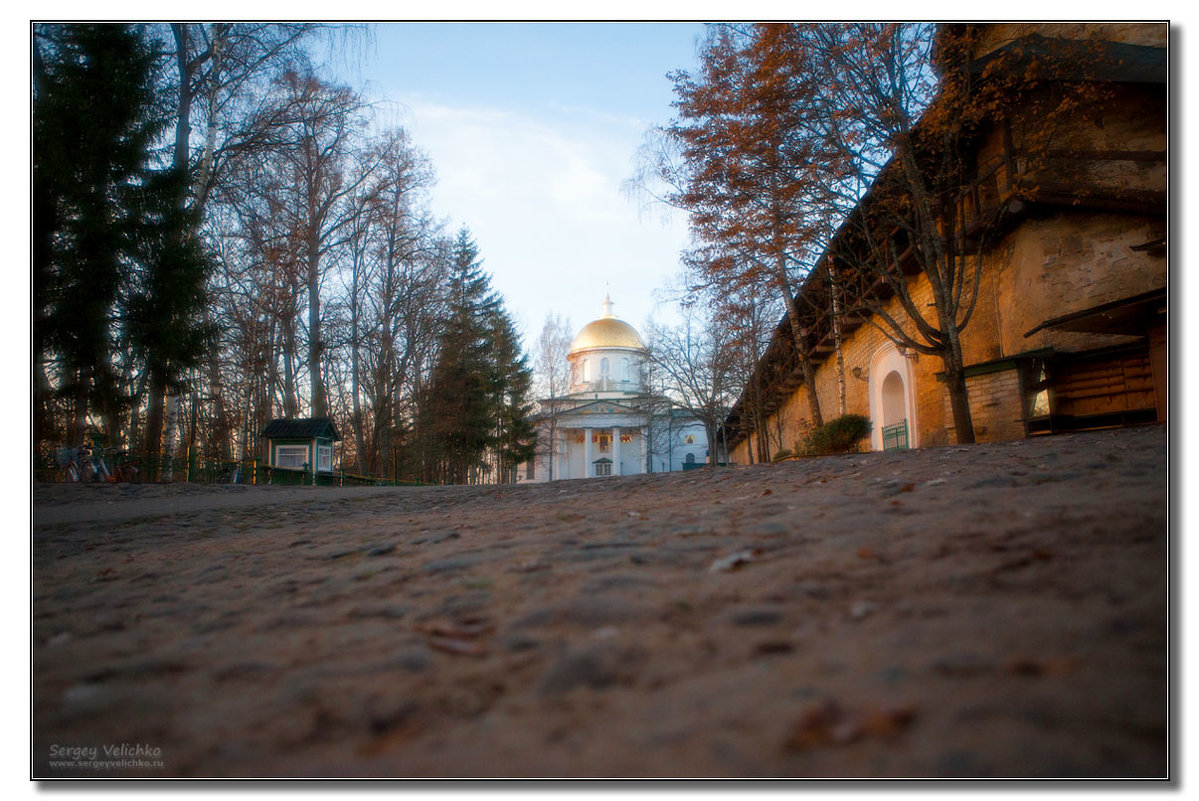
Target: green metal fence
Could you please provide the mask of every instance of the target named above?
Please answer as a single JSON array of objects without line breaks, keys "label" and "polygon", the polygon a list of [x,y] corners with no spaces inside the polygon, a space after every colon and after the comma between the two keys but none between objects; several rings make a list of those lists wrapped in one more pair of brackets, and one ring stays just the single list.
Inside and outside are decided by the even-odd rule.
[{"label": "green metal fence", "polygon": [[[98,471],[94,457],[90,466],[77,462],[79,480],[121,482],[275,485],[360,486],[413,486],[419,483],[337,470],[315,474],[310,470],[299,470],[274,467],[251,460],[225,460],[206,458],[195,452],[176,457],[160,456],[153,458],[120,452],[104,452],[102,458],[106,469]],[[33,470],[35,481],[57,482],[75,480],[68,472],[62,453],[51,456],[40,455],[34,459]]]}]

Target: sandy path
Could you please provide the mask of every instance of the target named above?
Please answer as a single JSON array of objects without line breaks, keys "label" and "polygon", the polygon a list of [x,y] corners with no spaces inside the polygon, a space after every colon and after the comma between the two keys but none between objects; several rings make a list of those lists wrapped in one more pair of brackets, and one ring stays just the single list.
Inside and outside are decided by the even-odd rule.
[{"label": "sandy path", "polygon": [[236,510],[247,512],[253,507],[290,506],[309,506],[335,500],[356,499],[395,492],[392,487],[309,487],[222,485],[55,484],[35,486],[37,523],[39,527],[70,523],[86,523],[107,524],[179,514]]},{"label": "sandy path", "polygon": [[[1153,427],[1001,444],[796,461],[777,465],[512,487],[337,490],[151,487],[141,499],[102,495],[107,489],[53,486],[34,489],[34,773],[38,776],[753,777],[1159,777],[1167,774],[1167,563],[1165,430]],[[105,748],[162,767],[51,765]]]}]

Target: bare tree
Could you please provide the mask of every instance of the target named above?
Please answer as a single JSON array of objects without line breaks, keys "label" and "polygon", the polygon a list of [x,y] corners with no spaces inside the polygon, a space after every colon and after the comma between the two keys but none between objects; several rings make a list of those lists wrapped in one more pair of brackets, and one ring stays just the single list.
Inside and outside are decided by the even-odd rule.
[{"label": "bare tree", "polygon": [[[843,24],[786,25],[789,60],[805,78],[801,102],[808,111],[817,156],[799,180],[824,187],[832,199],[824,216],[846,221],[828,264],[856,313],[899,346],[941,359],[957,441],[974,442],[961,339],[976,309],[985,253],[1024,200],[1035,196],[1068,123],[1081,113],[1098,114],[1106,100],[1103,85],[1088,78],[1102,61],[1096,42],[1030,38],[979,59],[975,49],[982,30],[977,25]],[[984,154],[981,131],[994,131],[1003,142]],[[932,306],[912,296],[915,285],[929,288]],[[823,168],[829,164],[840,165],[836,175]]]},{"label": "bare tree", "polygon": [[[174,69],[165,73],[173,89],[173,139],[168,156],[174,172],[181,177],[175,188],[176,209],[192,221],[193,229],[177,234],[184,240],[198,235],[206,219],[207,201],[216,182],[223,157],[243,147],[263,130],[245,109],[247,99],[280,65],[303,56],[301,46],[319,26],[295,24],[171,23],[162,37]],[[165,444],[167,455],[172,455],[179,419],[179,394],[171,388],[178,384],[170,363],[153,370],[144,392],[146,406],[145,447],[154,454]],[[208,397],[216,399],[216,430],[229,431],[218,359],[209,357],[192,375],[191,390],[197,396],[205,393],[199,377],[206,378]],[[205,303],[194,326],[213,330],[217,325]],[[198,145],[193,139],[193,131],[198,127],[203,131]],[[195,438],[194,424],[188,431],[189,442]],[[193,410],[199,398],[192,398]],[[178,316],[164,311],[162,316]]]},{"label": "bare tree", "polygon": [[761,373],[765,353],[778,329],[778,322],[782,314],[777,297],[753,292],[742,292],[708,297],[715,319],[725,328],[729,339],[728,351],[731,386],[741,387],[741,394],[732,405],[720,432],[725,435],[730,426],[741,429],[748,437],[756,432],[757,438],[747,451],[751,460],[766,461],[771,458],[771,445],[766,404],[767,379]]},{"label": "bare tree", "polygon": [[650,357],[663,378],[667,396],[680,408],[703,424],[713,464],[717,461],[720,451],[718,433],[739,387],[734,383],[733,342],[727,327],[720,322],[710,306],[693,301],[680,304],[681,322],[674,326],[651,323],[648,329],[648,345]]},{"label": "bare tree", "polygon": [[538,444],[538,455],[547,464],[549,480],[554,480],[554,467],[558,450],[559,421],[563,412],[561,400],[568,394],[571,380],[568,357],[572,340],[572,328],[570,322],[559,315],[550,313],[547,317],[534,349],[535,389],[540,406],[538,417],[541,428]]},{"label": "bare tree", "polygon": [[[695,244],[686,257],[692,289],[715,287],[722,294],[752,290],[775,293],[782,301],[814,423],[820,425],[823,418],[815,383],[814,353],[818,339],[799,301],[801,284],[817,263],[837,224],[822,212],[829,204],[829,191],[824,183],[800,178],[812,166],[818,142],[807,107],[796,100],[811,90],[812,72],[790,62],[805,54],[789,46],[783,26],[713,25],[700,50],[700,67],[693,73],[674,73],[677,119],[660,133],[658,146],[644,150],[643,156],[655,160],[654,178],[662,188],[653,194],[688,212]],[[825,161],[820,167],[826,174],[844,175],[844,162]],[[643,167],[641,182],[650,175]]]},{"label": "bare tree", "polygon": [[411,404],[405,409],[404,398],[415,398],[415,385],[424,357],[433,346],[436,320],[445,294],[446,276],[445,263],[436,258],[436,240],[441,230],[428,211],[427,194],[433,183],[433,170],[426,156],[412,144],[406,132],[399,130],[384,134],[372,208],[374,223],[369,255],[372,266],[364,297],[368,317],[362,379],[367,384],[372,428],[368,450],[368,462],[376,470],[390,474],[400,431],[410,423]]},{"label": "bare tree", "polygon": [[352,223],[363,208],[350,201],[370,178],[377,161],[354,158],[362,153],[367,118],[365,101],[349,89],[326,84],[312,73],[288,71],[277,80],[272,102],[262,110],[264,134],[272,144],[270,168],[275,179],[270,182],[279,194],[279,215],[284,228],[276,234],[297,257],[299,276],[303,286],[306,311],[306,363],[309,391],[308,404],[312,417],[323,417],[328,415],[326,387],[321,374],[322,355],[326,345],[322,338],[322,287],[330,265],[330,252],[346,243]]}]

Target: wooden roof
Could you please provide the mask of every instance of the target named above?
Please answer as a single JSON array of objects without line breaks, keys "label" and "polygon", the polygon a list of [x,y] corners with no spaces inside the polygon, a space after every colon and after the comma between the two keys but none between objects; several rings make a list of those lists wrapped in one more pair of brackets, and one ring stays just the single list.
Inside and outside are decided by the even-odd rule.
[{"label": "wooden roof", "polygon": [[341,438],[332,419],[327,418],[277,418],[270,421],[261,433],[262,437],[275,439],[294,438],[298,439],[327,438],[338,442]]}]

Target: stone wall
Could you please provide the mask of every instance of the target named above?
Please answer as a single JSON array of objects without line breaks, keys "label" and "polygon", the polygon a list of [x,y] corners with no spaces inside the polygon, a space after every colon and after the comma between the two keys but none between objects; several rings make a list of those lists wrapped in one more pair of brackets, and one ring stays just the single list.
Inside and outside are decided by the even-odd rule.
[{"label": "stone wall", "polygon": [[[985,258],[977,306],[961,338],[966,365],[979,364],[1044,348],[1074,352],[1130,342],[1134,338],[1044,329],[1027,338],[1024,334],[1048,319],[1166,286],[1166,259],[1130,249],[1162,233],[1163,221],[1145,217],[1072,211],[1026,221]],[[1024,437],[1018,374],[1016,369],[973,377],[967,381],[977,439],[982,442]],[[956,442],[945,383],[938,378],[944,366],[936,355],[912,354],[919,437],[915,444],[924,447]],[[866,323],[844,338],[846,412],[870,416],[868,370],[872,357],[890,341],[874,326]],[[784,401],[770,422],[771,454],[779,447],[791,449],[813,421],[805,389],[801,387]],[[817,366],[816,385],[824,421],[837,417],[838,395],[835,357],[831,356]],[[931,309],[932,295],[928,280],[922,275],[912,279],[910,292],[917,307]],[[748,448],[741,442],[732,456],[739,463],[748,463]],[[892,300],[887,311],[906,322],[898,302]]]},{"label": "stone wall", "polygon": [[[1100,195],[1107,205],[1021,205],[1013,212],[1024,216],[984,255],[977,302],[961,339],[966,366],[983,364],[1043,349],[1071,353],[1136,342],[1136,338],[1045,329],[1025,335],[1046,321],[1167,286],[1166,257],[1135,248],[1166,237],[1165,215],[1098,210],[1119,207],[1120,199],[1163,196],[1166,185],[1166,106],[1163,87],[1113,86],[1095,107],[1073,118],[1055,145],[1067,145],[1070,158],[1050,158],[1025,178],[1031,185],[1062,180]],[[1024,437],[1023,412],[1018,369],[1013,365],[970,377],[967,382],[976,437],[980,442]],[[949,445],[955,438],[941,360],[935,355],[909,353],[915,400],[916,446]],[[1073,24],[995,25],[988,30],[981,53],[1028,33],[1077,38],[1100,36],[1110,42],[1164,47],[1168,27],[1163,24]],[[844,338],[846,412],[870,416],[870,363],[889,341],[875,326],[865,323]],[[785,400],[768,425],[772,448],[791,448],[812,423],[807,390],[802,386]],[[830,356],[816,368],[816,390],[825,422],[838,416],[838,385],[835,356]],[[913,303],[931,321],[936,320],[930,283],[920,274],[909,282]],[[983,144],[979,164],[1002,158],[1004,136],[998,127]],[[913,329],[898,302],[892,300],[887,310],[909,330]],[[731,455],[738,463],[748,463],[749,443],[741,443]]]},{"label": "stone wall", "polygon": [[999,342],[1003,356],[1049,346],[1067,352],[1122,343],[1125,338],[1044,329],[1027,338],[1023,335],[1044,321],[1166,286],[1167,280],[1166,258],[1132,250],[1136,246],[1164,235],[1165,220],[1108,213],[1063,212],[1047,218],[1026,220],[989,258],[994,275]]}]

